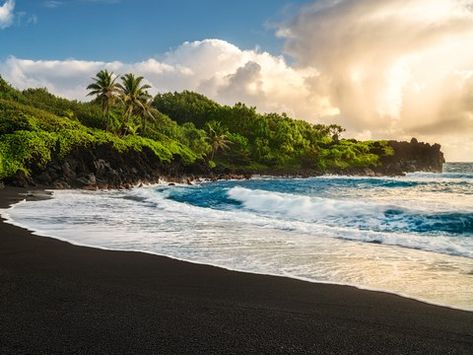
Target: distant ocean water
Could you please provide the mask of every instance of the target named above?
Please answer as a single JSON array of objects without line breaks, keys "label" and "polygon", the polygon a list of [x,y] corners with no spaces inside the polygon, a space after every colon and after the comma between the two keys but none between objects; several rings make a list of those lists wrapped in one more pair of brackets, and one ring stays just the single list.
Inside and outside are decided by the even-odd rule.
[{"label": "distant ocean water", "polygon": [[312,281],[347,284],[370,289],[383,290],[438,304],[464,309],[473,310],[473,164],[446,164],[442,174],[416,173],[396,178],[383,178],[328,176],[305,179],[259,178],[246,181],[222,181],[189,186],[168,186],[160,185],[124,191],[56,191],[52,200],[22,202],[1,213],[10,221],[42,235],[56,237],[76,244],[119,250],[136,250],[174,257],[183,260],[220,266],[236,270],[286,276]]}]

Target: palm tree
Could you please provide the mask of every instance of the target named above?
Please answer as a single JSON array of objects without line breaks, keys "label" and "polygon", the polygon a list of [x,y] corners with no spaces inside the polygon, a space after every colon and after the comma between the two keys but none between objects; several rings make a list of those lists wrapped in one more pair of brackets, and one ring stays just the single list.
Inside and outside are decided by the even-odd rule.
[{"label": "palm tree", "polygon": [[102,70],[96,74],[96,77],[91,79],[95,82],[87,86],[87,90],[89,90],[88,96],[95,96],[97,101],[101,104],[103,114],[106,120],[106,129],[109,130],[110,126],[110,111],[115,101],[118,90],[118,85],[116,82],[117,77],[113,73],[106,70]]},{"label": "palm tree", "polygon": [[141,132],[143,135],[146,131],[146,122],[149,117],[152,121],[155,118],[153,114],[152,99],[153,98],[149,97],[139,103],[141,104],[136,108],[135,112],[141,119]]},{"label": "palm tree", "polygon": [[216,152],[220,150],[224,151],[225,150],[229,149],[229,144],[231,143],[227,138],[227,132],[223,130],[219,122],[214,122],[207,123],[207,132],[208,136],[207,139],[212,149],[211,154],[210,160],[213,161]]},{"label": "palm tree", "polygon": [[140,115],[143,125],[147,117],[150,116],[150,101],[151,95],[147,92],[152,86],[145,84],[141,84],[144,79],[142,76],[136,76],[133,74],[129,73],[121,76],[121,82],[118,86],[120,93],[120,97],[125,107],[125,114],[124,129],[127,130],[127,125],[133,114]]}]

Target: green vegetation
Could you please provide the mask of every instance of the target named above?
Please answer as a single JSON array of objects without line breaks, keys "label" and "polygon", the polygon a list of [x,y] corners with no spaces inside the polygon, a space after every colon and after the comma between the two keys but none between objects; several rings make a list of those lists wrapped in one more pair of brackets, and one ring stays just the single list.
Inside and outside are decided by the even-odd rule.
[{"label": "green vegetation", "polygon": [[306,121],[292,119],[284,114],[258,114],[255,107],[249,107],[239,102],[234,107],[220,105],[199,94],[186,91],[181,93],[172,93],[158,94],[154,99],[153,104],[156,109],[167,115],[180,124],[194,123],[198,128],[204,128],[208,133],[212,148],[210,159],[215,161],[216,165],[231,168],[237,167],[243,170],[254,172],[282,172],[293,173],[305,170],[314,172],[337,171],[353,168],[373,167],[378,165],[380,156],[394,154],[386,141],[371,141],[363,142],[340,139],[343,128],[337,125],[310,124]]},{"label": "green vegetation", "polygon": [[88,96],[95,96],[96,102],[100,104],[102,108],[102,113],[104,118],[106,122],[106,130],[110,130],[112,126],[113,122],[111,122],[111,110],[116,100],[116,94],[119,88],[116,82],[117,77],[113,77],[113,74],[105,70],[101,70],[92,81],[95,81],[86,88],[89,92]]},{"label": "green vegetation", "polygon": [[338,171],[354,168],[372,167],[377,165],[381,156],[392,154],[392,150],[386,142],[380,141],[361,142],[339,138],[344,129],[338,126],[314,125],[305,121],[292,119],[283,114],[258,114],[256,109],[239,103],[232,107],[218,104],[199,94],[190,92],[158,94],[153,100],[148,91],[150,87],[143,83],[144,78],[128,74],[118,78],[108,71],[100,71],[87,88],[94,99],[90,102],[80,102],[56,97],[44,89],[17,90],[0,78],[0,180],[16,174],[20,171],[27,175],[39,170],[52,160],[61,160],[73,151],[107,146],[123,154],[131,151],[140,152],[145,151],[150,152],[164,165],[177,161],[181,164],[189,166],[197,164],[215,172],[230,171],[254,173],[288,173]]}]

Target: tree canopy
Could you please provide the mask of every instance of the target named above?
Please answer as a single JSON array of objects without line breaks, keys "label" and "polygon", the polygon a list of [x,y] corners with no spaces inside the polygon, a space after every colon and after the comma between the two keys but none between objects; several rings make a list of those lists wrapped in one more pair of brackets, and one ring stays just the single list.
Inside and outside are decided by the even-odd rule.
[{"label": "tree canopy", "polygon": [[150,88],[143,77],[127,74],[119,78],[107,71],[100,71],[87,88],[93,100],[89,102],[82,102],[60,98],[43,89],[17,90],[0,78],[0,179],[16,174],[20,170],[28,174],[33,164],[45,164],[55,156],[65,156],[73,149],[84,149],[103,144],[111,144],[119,151],[150,149],[162,162],[171,162],[176,159],[187,164],[205,164],[210,171],[230,171],[271,174],[286,174],[338,172],[350,169],[376,166],[382,156],[393,153],[385,141],[362,142],[340,138],[344,128],[337,125],[312,124],[306,121],[293,119],[284,114],[270,113],[259,113],[255,107],[249,107],[240,102],[232,106],[219,104],[200,94],[188,91],[158,94],[153,99],[149,93]]}]

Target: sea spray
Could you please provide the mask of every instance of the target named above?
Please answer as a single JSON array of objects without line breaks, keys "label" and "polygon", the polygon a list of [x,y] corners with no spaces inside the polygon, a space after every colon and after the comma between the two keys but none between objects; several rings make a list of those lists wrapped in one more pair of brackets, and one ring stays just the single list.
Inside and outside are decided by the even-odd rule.
[{"label": "sea spray", "polygon": [[245,181],[222,181],[191,186],[155,186],[124,191],[56,191],[52,200],[22,202],[1,214],[9,220],[38,232],[78,244],[118,250],[135,250],[159,254],[190,261],[215,265],[237,270],[288,276],[306,280],[349,284],[372,289],[381,289],[440,304],[466,309],[473,309],[473,240],[472,233],[473,191],[473,175],[462,171],[448,172],[441,174],[411,174],[403,178],[323,177],[307,179],[261,179]]}]

